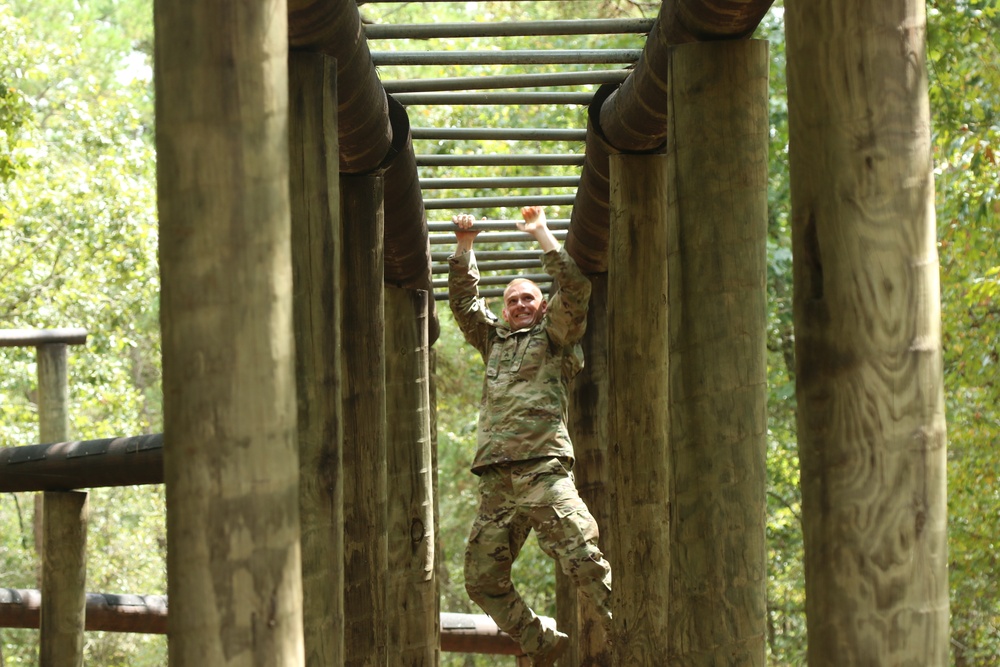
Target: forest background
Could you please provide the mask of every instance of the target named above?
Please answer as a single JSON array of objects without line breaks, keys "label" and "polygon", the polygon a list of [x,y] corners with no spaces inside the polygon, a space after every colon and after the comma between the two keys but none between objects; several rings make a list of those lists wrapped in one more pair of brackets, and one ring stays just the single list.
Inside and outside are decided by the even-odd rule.
[{"label": "forest background", "polygon": [[[70,349],[71,437],[85,439],[162,432],[161,407],[152,61],[152,3],[147,0],[0,0],[0,328],[84,327],[91,333],[87,345]],[[927,3],[929,72],[941,272],[944,363],[949,449],[949,555],[953,666],[996,666],[1000,660],[1000,371],[1000,251],[997,240],[1000,216],[1000,11],[993,0],[932,0]],[[784,46],[781,2],[777,2],[755,36],[771,41],[771,130],[768,261],[769,320],[768,539],[768,660],[771,665],[805,665],[804,581],[796,441]],[[462,548],[475,506],[474,478],[467,471],[473,448],[482,362],[462,341],[445,309],[441,309],[442,333],[437,349],[442,610],[477,613],[464,594],[461,571]],[[165,594],[165,513],[162,487],[125,487],[91,492],[89,592]],[[375,22],[397,23],[654,16],[658,6],[618,0],[569,2],[501,2],[364,5],[362,14]],[[0,447],[37,442],[36,367],[32,349],[1,349],[0,354]],[[412,126],[463,127],[585,127],[585,109],[537,106],[512,118],[506,107],[429,107],[410,109]],[[0,587],[37,589],[31,494],[0,495]],[[111,667],[166,665],[166,645],[163,636],[87,633],[87,664]],[[518,48],[641,47],[641,36],[609,36],[583,43],[572,37],[401,44],[392,48]],[[514,574],[539,612],[554,615],[554,570],[531,540]],[[0,666],[36,664],[37,631],[0,629]],[[384,72],[385,79],[454,76],[445,67]],[[443,665],[490,665],[493,660],[445,654]],[[459,142],[439,142],[418,151],[445,153],[469,150]],[[473,211],[511,219],[513,210]],[[506,152],[512,147],[500,141],[487,150]],[[570,145],[547,149],[566,153],[583,148]]]}]

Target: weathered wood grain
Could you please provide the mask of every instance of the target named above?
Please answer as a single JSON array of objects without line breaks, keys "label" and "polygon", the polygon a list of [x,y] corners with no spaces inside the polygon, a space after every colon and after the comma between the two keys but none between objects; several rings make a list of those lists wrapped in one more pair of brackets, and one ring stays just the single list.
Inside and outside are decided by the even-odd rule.
[{"label": "weathered wood grain", "polygon": [[668,140],[670,241],[669,245],[671,414],[671,520],[670,665],[698,667],[763,667],[765,660],[767,554],[765,545],[767,376],[766,359],[766,259],[768,156],[768,45],[763,41],[741,40],[680,45],[672,50]]},{"label": "weathered wood grain", "polygon": [[866,665],[944,665],[948,663],[948,588],[946,536],[946,450],[941,358],[939,295],[925,45],[925,8],[919,0],[786,2],[793,252],[797,415],[803,497],[809,662],[812,667]]},{"label": "weathered wood grain", "polygon": [[342,385],[344,409],[343,449],[345,541],[345,667],[385,667],[387,659],[386,587],[387,583],[386,416],[382,237],[384,226],[382,210],[383,182],[381,176],[341,176],[341,192],[344,248],[342,258],[341,283],[343,287]]},{"label": "weathered wood grain", "polygon": [[608,550],[617,558],[612,595],[614,622],[614,664],[619,665],[661,665],[668,646],[670,472],[668,450],[669,420],[667,230],[666,156],[660,155],[638,156],[615,155],[610,158],[611,192],[611,234],[608,295],[608,369],[609,403],[608,434],[609,480],[615,490]]},{"label": "weathered wood grain", "polygon": [[323,667],[343,663],[344,610],[343,595],[343,525],[342,406],[340,369],[342,290],[340,274],[342,252],[336,101],[336,62],[321,53],[290,53],[289,58],[289,134],[291,225],[293,277],[293,316],[295,339],[303,594],[304,643],[307,667]]},{"label": "weathered wood grain", "polygon": [[303,660],[301,575],[290,238],[288,149],[287,8],[282,1],[253,0],[237,3],[181,3],[159,0],[154,4],[157,165],[164,407],[164,469],[167,503],[169,622],[171,667],[211,665],[219,667],[301,665]]}]

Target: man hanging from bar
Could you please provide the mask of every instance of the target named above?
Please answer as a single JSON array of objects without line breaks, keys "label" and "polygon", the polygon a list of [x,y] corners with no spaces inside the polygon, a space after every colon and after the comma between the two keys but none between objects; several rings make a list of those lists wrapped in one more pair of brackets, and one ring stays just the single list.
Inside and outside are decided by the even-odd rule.
[{"label": "man hanging from bar", "polygon": [[533,667],[550,666],[569,647],[568,635],[544,625],[512,586],[511,567],[532,528],[543,551],[553,558],[592,601],[610,634],[611,568],[598,547],[598,526],[578,492],[571,471],[575,456],[566,424],[569,382],[584,365],[579,341],[584,334],[591,284],[549,230],[541,207],[524,207],[517,228],[534,236],[543,251],[543,268],[560,286],[550,302],[544,299],[538,285],[527,279],[515,279],[506,286],[501,320],[489,311],[478,292],[479,273],[472,246],[478,231],[472,214],[455,215],[457,246],[449,261],[449,295],[451,308],[467,341],[482,354],[486,368],[479,418],[478,447],[471,470],[479,477],[480,505],[472,527],[465,558],[466,589],[473,600],[531,656]]}]

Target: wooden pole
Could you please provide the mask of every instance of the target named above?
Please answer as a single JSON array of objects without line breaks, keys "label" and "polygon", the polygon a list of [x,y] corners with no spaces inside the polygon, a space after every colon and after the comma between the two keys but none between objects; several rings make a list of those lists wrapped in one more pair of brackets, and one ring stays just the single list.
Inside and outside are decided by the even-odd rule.
[{"label": "wooden pole", "polygon": [[671,543],[670,644],[668,663],[707,667],[765,665],[766,656],[766,424],[767,414],[766,323],[766,261],[768,153],[768,50],[766,41],[739,40],[688,44],[674,48],[671,60],[668,151],[670,240],[669,244],[671,413]]},{"label": "wooden pole", "polygon": [[868,665],[948,664],[949,620],[946,526],[946,449],[939,297],[927,75],[925,2],[914,0],[886,3],[875,0],[788,0],[786,10],[795,329],[797,419],[803,499],[809,667]]},{"label": "wooden pole", "polygon": [[303,593],[304,642],[307,667],[324,667],[343,664],[344,609],[343,604],[343,543],[342,406],[340,364],[342,297],[340,279],[342,241],[341,236],[336,83],[336,63],[330,57],[314,53],[289,53],[289,130],[294,329],[295,333]]},{"label": "wooden pole", "polygon": [[669,427],[667,245],[667,158],[662,155],[629,156],[615,155],[610,158],[611,225],[610,234],[608,304],[609,481],[616,491],[612,509],[609,550],[620,562],[615,568],[612,598],[614,619],[614,665],[661,665],[667,650],[669,582],[669,501],[670,471],[668,449]]},{"label": "wooden pole", "polygon": [[386,415],[382,237],[384,228],[382,211],[383,183],[380,176],[341,176],[341,187],[344,250],[342,255],[343,315],[342,382],[344,406],[343,457],[344,472],[345,562],[345,610],[349,610],[345,622],[345,667],[387,667],[387,625],[386,592],[387,560],[386,455]]},{"label": "wooden pole", "polygon": [[428,324],[429,320],[427,291],[385,286],[386,414],[388,517],[388,583],[389,653],[393,665],[419,667],[437,665],[439,660],[438,593],[435,569],[435,536],[432,457],[429,408]]},{"label": "wooden pole", "polygon": [[[41,515],[41,585],[43,604],[40,625],[40,662],[42,666],[82,666],[85,627],[87,507],[88,493],[82,492],[48,491],[36,497],[36,517]],[[68,343],[46,343],[36,347],[38,380],[39,438],[42,443],[66,441],[69,435]],[[39,513],[38,499],[42,503]]]},{"label": "wooden pole", "polygon": [[[585,365],[572,384],[569,411],[569,423],[576,459],[574,471],[579,492],[601,529],[600,546],[612,567],[614,578],[618,556],[612,551],[609,536],[612,502],[607,453],[608,443],[608,273],[590,275],[591,293],[586,333],[581,343],[584,351]],[[611,655],[601,620],[587,599],[578,595],[571,606],[576,616],[576,634],[574,638],[577,649],[576,662],[584,667],[603,667],[611,665]]]},{"label": "wooden pole", "polygon": [[83,665],[86,594],[86,535],[89,511],[88,492],[46,492],[44,502],[43,543],[45,547],[43,552],[42,601],[40,620],[40,655],[39,664],[43,667],[78,667]]},{"label": "wooden pole", "polygon": [[164,418],[164,470],[167,506],[170,667],[299,666],[304,662],[299,519],[298,458],[292,317],[292,278],[288,150],[287,8],[282,0],[252,0],[236,3],[180,3],[158,0],[154,4],[158,200],[160,228]]}]

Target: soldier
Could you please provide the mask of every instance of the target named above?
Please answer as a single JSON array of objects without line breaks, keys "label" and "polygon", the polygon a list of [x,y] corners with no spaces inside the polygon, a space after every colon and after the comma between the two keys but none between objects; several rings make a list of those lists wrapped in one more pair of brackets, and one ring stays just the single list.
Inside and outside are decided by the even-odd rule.
[{"label": "soldier", "polygon": [[487,309],[478,292],[479,273],[472,248],[477,233],[472,215],[455,215],[457,247],[450,259],[449,290],[451,308],[467,341],[480,352],[486,365],[479,420],[478,447],[471,470],[479,477],[480,506],[471,530],[465,557],[466,588],[471,598],[531,656],[534,667],[549,666],[569,647],[568,636],[542,624],[511,583],[511,567],[532,528],[543,551],[553,558],[593,602],[610,631],[611,569],[598,547],[598,525],[578,494],[571,471],[575,456],[566,425],[568,381],[583,367],[582,351],[578,343],[585,330],[591,285],[549,230],[541,207],[524,207],[517,228],[533,235],[544,252],[542,265],[560,287],[549,303],[534,282],[522,278],[511,281],[504,292],[503,322]]}]

